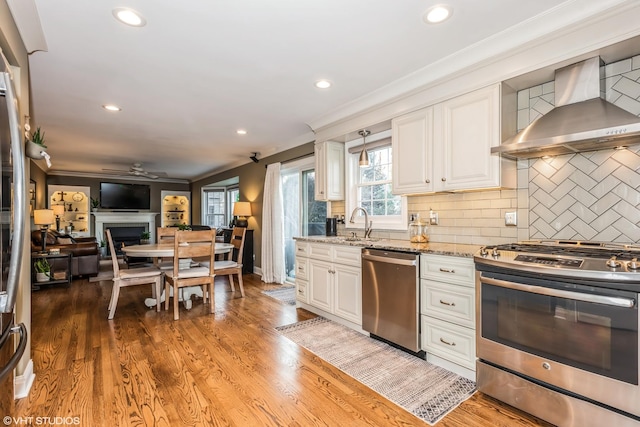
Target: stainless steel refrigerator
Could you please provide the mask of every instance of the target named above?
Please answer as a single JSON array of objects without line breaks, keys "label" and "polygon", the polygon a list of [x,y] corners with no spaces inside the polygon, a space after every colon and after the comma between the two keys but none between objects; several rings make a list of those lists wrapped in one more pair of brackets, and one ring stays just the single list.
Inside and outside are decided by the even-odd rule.
[{"label": "stainless steel refrigerator", "polygon": [[28,286],[31,280],[27,277],[21,277],[25,222],[29,221],[26,215],[25,166],[24,147],[19,121],[18,103],[15,92],[11,69],[5,57],[0,53],[0,159],[1,169],[0,206],[0,384],[0,414],[4,417],[13,415],[14,399],[14,369],[24,353],[27,341],[27,331],[23,323],[15,325],[15,301],[19,286]]}]

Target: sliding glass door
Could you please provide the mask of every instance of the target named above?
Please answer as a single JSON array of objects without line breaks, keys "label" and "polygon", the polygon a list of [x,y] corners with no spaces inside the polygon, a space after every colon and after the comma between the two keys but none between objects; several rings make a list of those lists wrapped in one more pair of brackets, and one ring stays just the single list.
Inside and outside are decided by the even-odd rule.
[{"label": "sliding glass door", "polygon": [[285,256],[285,265],[287,281],[293,281],[295,277],[295,242],[293,238],[297,236],[325,235],[325,229],[327,209],[327,203],[314,200],[315,181],[314,158],[307,158],[297,162],[283,165],[281,171],[281,176],[283,196]]}]

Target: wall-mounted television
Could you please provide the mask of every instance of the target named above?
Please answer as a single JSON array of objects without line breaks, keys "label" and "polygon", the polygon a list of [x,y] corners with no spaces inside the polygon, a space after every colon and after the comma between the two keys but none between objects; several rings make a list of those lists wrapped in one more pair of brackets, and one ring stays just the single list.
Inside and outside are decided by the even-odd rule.
[{"label": "wall-mounted television", "polygon": [[128,184],[118,183],[100,182],[100,205],[102,209],[125,210],[150,210],[150,186],[142,184]]}]

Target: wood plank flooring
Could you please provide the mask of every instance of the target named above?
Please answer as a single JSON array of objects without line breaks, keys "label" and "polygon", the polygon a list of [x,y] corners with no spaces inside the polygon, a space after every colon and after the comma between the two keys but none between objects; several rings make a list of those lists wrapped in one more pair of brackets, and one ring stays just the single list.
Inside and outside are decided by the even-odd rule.
[{"label": "wood plank flooring", "polygon": [[[246,299],[231,292],[225,278],[216,279],[215,314],[211,315],[200,299],[195,300],[189,312],[180,303],[180,319],[174,322],[171,311],[156,312],[143,306],[151,288],[144,286],[122,289],[114,320],[107,320],[111,281],[91,283],[86,279],[77,279],[69,286],[44,287],[32,294],[32,355],[36,377],[30,395],[16,403],[16,417],[77,417],[81,426],[417,426],[427,424],[277,333],[275,327],[315,317],[311,312],[283,304],[262,294],[261,290],[272,288],[255,275],[245,275]],[[544,422],[477,392],[438,423],[437,427],[549,426]]]}]

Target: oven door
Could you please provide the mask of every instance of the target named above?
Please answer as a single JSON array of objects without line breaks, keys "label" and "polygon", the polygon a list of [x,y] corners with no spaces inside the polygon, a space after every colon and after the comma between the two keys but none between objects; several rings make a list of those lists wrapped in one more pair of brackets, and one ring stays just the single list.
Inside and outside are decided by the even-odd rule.
[{"label": "oven door", "polygon": [[477,272],[479,313],[478,317],[478,357],[482,360],[506,369],[539,383],[549,384],[591,400],[640,416],[640,390],[638,378],[638,322],[637,293],[595,287],[585,283],[571,283],[552,278],[485,271]]}]

